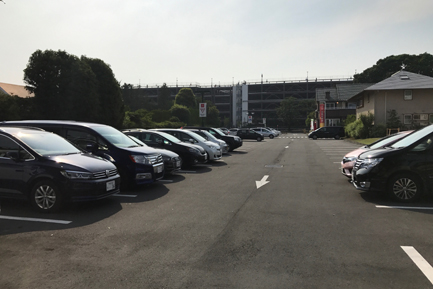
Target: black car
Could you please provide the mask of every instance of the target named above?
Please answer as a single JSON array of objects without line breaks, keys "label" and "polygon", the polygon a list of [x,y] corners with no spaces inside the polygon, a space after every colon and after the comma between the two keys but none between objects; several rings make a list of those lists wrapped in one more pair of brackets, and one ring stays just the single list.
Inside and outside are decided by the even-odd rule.
[{"label": "black car", "polygon": [[17,198],[28,199],[37,210],[44,212],[53,212],[59,210],[67,201],[86,201],[104,198],[119,192],[120,177],[115,166],[111,162],[97,156],[84,152],[63,138],[55,134],[41,129],[17,127],[0,127],[0,198]]},{"label": "black car", "polygon": [[164,165],[162,155],[152,148],[140,146],[127,136],[113,127],[101,124],[70,121],[44,120],[34,120],[32,121],[14,121],[0,122],[0,126],[27,126],[38,127],[55,133],[65,138],[84,150],[111,161],[116,165],[122,180],[122,186],[126,187],[130,185],[139,185],[152,183],[164,177]]},{"label": "black car", "polygon": [[262,134],[250,129],[241,128],[236,131],[236,135],[243,139],[253,139],[258,141],[262,141],[264,138],[263,134]]},{"label": "black car", "polygon": [[405,202],[413,201],[420,197],[423,193],[432,191],[433,187],[433,124],[407,136],[387,147],[370,150],[359,155],[352,171],[352,183],[357,189],[367,191],[386,191],[395,200]]},{"label": "black car", "polygon": [[243,145],[242,139],[239,137],[225,134],[217,128],[207,127],[186,126],[185,125],[184,129],[197,129],[206,130],[216,137],[217,138],[222,140],[226,142],[228,146],[228,151],[232,151],[237,148]]},{"label": "black car", "polygon": [[341,137],[345,137],[345,132],[344,127],[340,126],[331,126],[327,127],[322,127],[317,129],[313,131],[308,134],[308,137],[314,139],[314,140],[318,138],[329,138],[340,139]]},{"label": "black car", "polygon": [[147,145],[155,148],[169,150],[178,154],[181,159],[182,165],[188,166],[207,162],[207,155],[204,149],[200,146],[184,142],[182,142],[177,138],[169,134],[165,133],[161,131],[152,130],[136,129],[131,129],[122,131],[126,134],[135,137]]},{"label": "black car", "polygon": [[[156,149],[156,151],[160,153],[163,157],[165,173],[167,174],[171,174],[181,169],[181,165],[182,161],[178,154],[172,151],[164,149]],[[138,144],[144,147],[148,147],[146,144],[134,136],[132,135],[127,135],[132,139]]]}]

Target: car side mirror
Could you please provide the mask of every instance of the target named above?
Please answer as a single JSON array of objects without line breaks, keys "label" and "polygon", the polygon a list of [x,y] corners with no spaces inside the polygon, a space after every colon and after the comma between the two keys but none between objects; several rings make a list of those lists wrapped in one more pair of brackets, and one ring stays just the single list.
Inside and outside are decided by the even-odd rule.
[{"label": "car side mirror", "polygon": [[86,146],[86,150],[90,152],[95,152],[97,149],[97,144],[93,143],[88,144]]},{"label": "car side mirror", "polygon": [[15,161],[19,160],[19,156],[18,152],[6,152],[6,156]]},{"label": "car side mirror", "polygon": [[189,142],[193,144],[196,142],[191,138],[190,140],[189,138]]},{"label": "car side mirror", "polygon": [[172,145],[171,142],[170,142],[166,140],[165,139],[162,143],[165,145]]}]

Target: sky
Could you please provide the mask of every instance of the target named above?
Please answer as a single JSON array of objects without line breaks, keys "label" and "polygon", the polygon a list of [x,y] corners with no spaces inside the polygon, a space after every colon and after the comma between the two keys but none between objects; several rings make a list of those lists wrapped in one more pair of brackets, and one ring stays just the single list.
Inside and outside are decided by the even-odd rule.
[{"label": "sky", "polygon": [[101,59],[111,67],[117,80],[121,83],[145,86],[185,84],[214,85],[224,85],[246,81],[251,82],[263,80],[274,81],[322,78],[337,78],[350,77],[372,66],[379,60],[391,55],[433,53],[433,0],[365,0],[361,1],[339,0],[161,0],[1,0],[0,5],[0,82],[23,85],[24,71],[31,55],[38,50],[61,50],[73,55]]}]

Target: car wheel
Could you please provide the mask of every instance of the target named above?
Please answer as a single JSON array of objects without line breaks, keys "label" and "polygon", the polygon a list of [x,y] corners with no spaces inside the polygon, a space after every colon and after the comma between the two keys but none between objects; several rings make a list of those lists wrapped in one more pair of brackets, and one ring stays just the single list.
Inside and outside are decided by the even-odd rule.
[{"label": "car wheel", "polygon": [[56,185],[50,180],[43,180],[35,184],[31,192],[31,203],[38,211],[43,212],[49,213],[58,211],[61,207],[63,203],[63,197],[60,193]]},{"label": "car wheel", "polygon": [[399,174],[391,178],[388,184],[388,192],[393,199],[400,202],[411,202],[417,199],[421,196],[422,190],[422,184],[419,178],[413,175],[408,173]]},{"label": "car wheel", "polygon": [[257,141],[262,141],[261,137],[257,137]]},{"label": "car wheel", "polygon": [[274,135],[269,135],[269,138],[272,139],[274,138]]},{"label": "car wheel", "polygon": [[335,135],[334,137],[336,140],[340,139],[340,136],[339,135]]},{"label": "car wheel", "polygon": [[317,136],[313,136],[313,140],[317,140]]},{"label": "car wheel", "polygon": [[230,144],[227,144],[227,150],[230,152],[234,150],[232,149]]}]

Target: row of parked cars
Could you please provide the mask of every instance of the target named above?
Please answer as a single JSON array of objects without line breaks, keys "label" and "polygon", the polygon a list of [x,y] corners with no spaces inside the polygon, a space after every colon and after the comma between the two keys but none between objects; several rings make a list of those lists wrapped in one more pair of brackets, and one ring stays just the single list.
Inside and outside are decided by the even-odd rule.
[{"label": "row of parked cars", "polygon": [[423,195],[427,193],[431,193],[433,189],[433,125],[431,125],[415,131],[404,131],[385,137],[370,145],[362,147],[345,155],[341,163],[341,173],[349,179],[356,189],[364,191],[385,192],[395,201],[404,202],[412,202],[418,199]]},{"label": "row of parked cars", "polygon": [[29,199],[36,209],[43,212],[51,212],[59,210],[65,202],[97,200],[120,192],[120,187],[126,187],[152,183],[163,178],[165,174],[177,171],[182,167],[221,159],[222,155],[242,146],[243,142],[241,138],[227,135],[218,129],[206,127],[185,127],[181,129],[129,129],[122,132],[110,126],[100,124],[69,121],[51,121],[35,120],[33,121],[12,121],[0,122],[0,197]]},{"label": "row of parked cars", "polygon": [[281,133],[280,131],[272,128],[266,127],[259,127],[255,128],[232,128],[226,131],[230,135],[238,136],[243,139],[253,139],[258,141],[262,141],[265,137],[269,137],[271,139],[280,135]]}]

